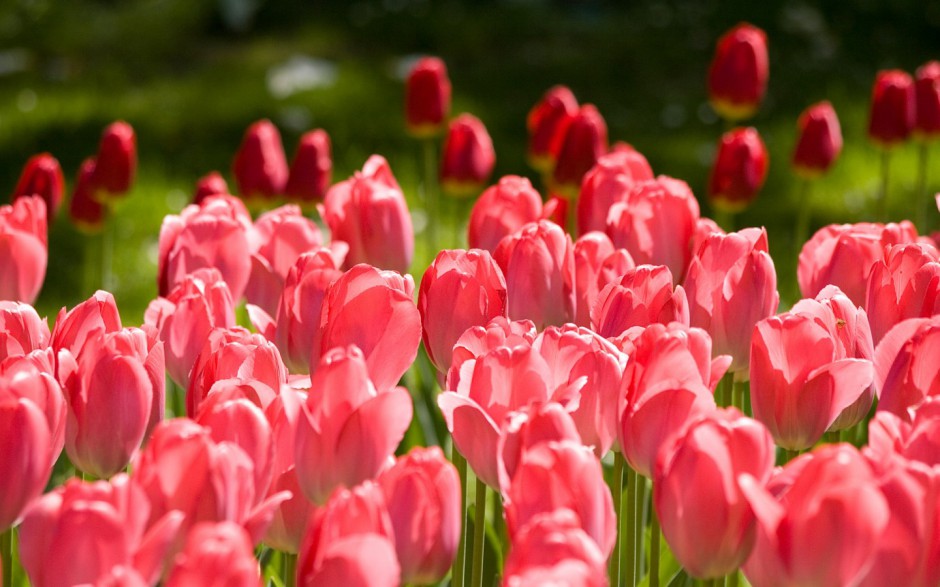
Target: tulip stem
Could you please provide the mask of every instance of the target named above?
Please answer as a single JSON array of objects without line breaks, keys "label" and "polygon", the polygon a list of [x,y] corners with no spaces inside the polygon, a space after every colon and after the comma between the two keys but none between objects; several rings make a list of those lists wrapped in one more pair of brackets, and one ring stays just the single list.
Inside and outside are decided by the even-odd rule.
[{"label": "tulip stem", "polygon": [[808,237],[810,215],[811,187],[811,181],[805,178],[801,180],[799,189],[798,216],[795,237],[795,249],[797,257]]},{"label": "tulip stem", "polygon": [[[616,520],[621,521],[624,479],[624,459],[621,452],[614,453],[614,464],[613,475],[611,482],[612,494]],[[610,584],[616,586],[620,585],[620,543],[622,540],[622,531],[618,531],[615,546],[609,561],[609,574]]]},{"label": "tulip stem", "polygon": [[739,571],[735,570],[730,574],[726,577],[725,582],[726,587],[738,587],[739,583]]},{"label": "tulip stem", "polygon": [[467,464],[466,460],[459,452],[456,447],[452,447],[452,460],[458,472],[461,496],[461,524],[463,529],[452,569],[452,574],[451,585],[454,587],[462,587],[464,582],[464,563],[466,552],[467,537],[466,514],[467,497],[466,493],[467,479]]},{"label": "tulip stem", "polygon": [[438,218],[436,186],[437,177],[436,154],[435,142],[433,138],[428,138],[422,141],[424,174],[423,191],[426,219],[425,232],[429,258],[435,257],[439,247],[437,236],[437,226]]},{"label": "tulip stem", "polygon": [[745,402],[745,389],[748,385],[748,381],[742,378],[735,376],[732,385],[732,405],[744,414],[749,416],[750,415],[746,409]]},{"label": "tulip stem", "polygon": [[3,580],[0,585],[11,586],[13,585],[12,579],[13,575],[14,554],[13,543],[13,528],[10,527],[0,535],[0,564],[2,564],[2,576]]},{"label": "tulip stem", "polygon": [[476,481],[474,531],[473,553],[471,579],[471,587],[480,587],[482,584],[482,578],[484,551],[486,501],[487,487],[485,483],[477,476]]},{"label": "tulip stem", "polygon": [[636,577],[638,578],[643,576],[645,572],[645,542],[644,538],[646,523],[646,507],[647,503],[646,482],[646,478],[637,472],[636,477],[636,497],[635,528],[634,541],[636,552]]},{"label": "tulip stem", "polygon": [[920,199],[920,206],[918,206],[918,217],[917,225],[923,235],[929,234],[930,226],[929,217],[929,209],[933,199],[930,197],[926,187],[927,180],[928,156],[929,155],[927,142],[921,142],[918,151],[918,159],[917,176],[915,192],[915,201]]},{"label": "tulip stem", "polygon": [[638,476],[632,467],[627,466],[626,471],[627,494],[625,503],[626,509],[620,530],[622,535],[621,546],[622,571],[620,576],[625,580],[621,582],[630,586],[635,585],[635,539],[634,528],[636,524],[636,487]]},{"label": "tulip stem", "polygon": [[651,508],[650,516],[651,522],[650,553],[650,564],[649,579],[648,583],[649,587],[659,587],[659,572],[660,540],[660,528],[657,515],[655,508]]},{"label": "tulip stem", "polygon": [[881,166],[882,184],[879,196],[876,202],[876,217],[878,221],[885,222],[887,218],[887,197],[889,185],[890,159],[891,153],[889,149],[883,149],[882,153]]},{"label": "tulip stem", "polygon": [[296,583],[296,575],[297,555],[290,553],[283,553],[283,579],[285,587],[295,587]]}]

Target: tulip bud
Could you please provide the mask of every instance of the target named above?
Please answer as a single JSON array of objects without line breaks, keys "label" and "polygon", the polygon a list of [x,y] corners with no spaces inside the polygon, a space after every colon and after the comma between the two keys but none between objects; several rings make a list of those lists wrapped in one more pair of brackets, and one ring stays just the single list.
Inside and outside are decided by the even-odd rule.
[{"label": "tulip bud", "polygon": [[18,198],[10,205],[0,206],[0,288],[0,299],[19,301],[32,304],[38,295],[44,281],[48,257],[47,227],[46,205],[40,196],[27,196]]},{"label": "tulip bud", "polygon": [[603,118],[594,105],[586,104],[581,107],[568,126],[561,143],[551,181],[553,190],[571,199],[575,198],[580,190],[583,177],[607,151],[608,146],[607,127]]},{"label": "tulip bud", "polygon": [[471,211],[468,226],[468,243],[471,248],[485,249],[491,253],[495,252],[497,245],[502,238],[517,231],[526,224],[537,221],[544,215],[541,197],[527,178],[516,176],[504,176],[496,184],[486,189],[475,202]]},{"label": "tulip bud", "polygon": [[654,179],[652,171],[645,157],[637,151],[629,147],[615,150],[600,157],[595,166],[584,176],[577,202],[578,233],[582,235],[594,230],[601,231],[606,230],[608,214],[613,204],[626,200],[630,190],[636,183]]},{"label": "tulip bud", "polygon": [[64,176],[59,162],[50,153],[41,153],[30,158],[24,166],[12,196],[11,200],[22,196],[39,195],[46,204],[47,212],[47,220],[51,225],[55,218],[64,195]]},{"label": "tulip bud", "polygon": [[62,349],[67,349],[73,356],[77,356],[88,340],[100,333],[109,333],[116,332],[122,329],[121,319],[113,294],[99,289],[89,299],[82,302],[68,311],[64,306],[59,312],[52,332],[50,345],[57,355]]},{"label": "tulip bud", "polygon": [[269,120],[264,119],[254,123],[247,129],[233,163],[233,170],[240,196],[248,201],[269,200],[283,194],[288,178],[288,167],[279,131]]},{"label": "tulip bud", "polygon": [[712,106],[719,115],[728,120],[739,120],[749,118],[756,112],[765,94],[768,76],[768,58],[766,33],[761,29],[746,23],[741,23],[727,32],[719,39],[714,57],[709,70],[708,85],[710,99]]},{"label": "tulip bud", "polygon": [[916,116],[914,128],[915,134],[923,140],[933,140],[940,136],[940,61],[931,61],[916,70],[915,92],[916,98]]},{"label": "tulip bud", "polygon": [[546,173],[550,172],[554,166],[568,126],[578,111],[578,102],[569,88],[560,85],[549,89],[539,102],[530,110],[527,119],[527,127],[529,134],[529,142],[528,155],[530,165],[537,170]]},{"label": "tulip bud", "polygon": [[[42,493],[52,471],[50,457],[52,438],[46,417],[35,403],[25,398],[17,398],[4,394],[0,399],[0,473],[5,481],[0,489],[0,529],[5,532],[18,521],[27,505]],[[5,557],[2,565],[10,564],[9,559]]]},{"label": "tulip bud", "polygon": [[96,165],[95,159],[89,157],[82,164],[79,170],[71,200],[69,204],[69,216],[76,228],[87,234],[94,234],[100,232],[103,227],[108,211],[105,206],[93,198],[94,191],[93,178]]},{"label": "tulip bud", "polygon": [[198,180],[196,184],[192,203],[198,205],[210,196],[217,195],[229,194],[228,186],[222,175],[218,171],[213,171]]},{"label": "tulip bud", "polygon": [[792,159],[792,164],[796,174],[806,179],[816,178],[826,173],[838,157],[841,151],[843,142],[840,125],[835,111],[827,100],[808,107],[801,115],[798,122],[799,135],[798,140]]},{"label": "tulip bud", "polygon": [[709,180],[709,200],[713,207],[731,212],[739,212],[747,207],[756,197],[766,178],[768,166],[768,156],[766,148],[756,129],[751,127],[733,129],[722,136]]},{"label": "tulip bud", "polygon": [[617,337],[633,326],[646,327],[654,323],[668,324],[674,322],[679,322],[685,325],[689,325],[689,309],[687,297],[681,285],[673,287],[673,276],[666,266],[640,265],[624,274],[619,280],[606,286],[599,293],[592,309],[591,320],[594,330],[603,337],[610,338]]},{"label": "tulip bud", "polygon": [[111,202],[124,195],[130,190],[136,173],[137,161],[137,155],[136,136],[130,124],[122,121],[111,123],[103,132],[96,157],[96,163],[91,182],[95,190],[95,199],[105,203]]},{"label": "tulip bud", "polygon": [[869,138],[882,148],[891,148],[907,140],[914,126],[916,102],[913,81],[908,73],[898,70],[886,70],[878,73],[873,89],[868,132]]},{"label": "tulip bud", "polygon": [[323,199],[330,185],[333,165],[329,135],[323,129],[316,129],[302,135],[290,167],[289,175],[285,190],[286,195],[302,204],[308,206]]},{"label": "tulip bud", "polygon": [[495,165],[495,154],[492,141],[481,120],[469,114],[461,114],[451,122],[444,144],[440,173],[442,188],[448,193],[457,197],[465,197],[474,195],[479,192],[490,176]]},{"label": "tulip bud", "polygon": [[451,99],[451,85],[444,62],[437,57],[427,57],[418,61],[407,78],[405,91],[406,113],[406,124],[409,134],[417,138],[426,138],[438,135],[442,130],[450,111]]}]

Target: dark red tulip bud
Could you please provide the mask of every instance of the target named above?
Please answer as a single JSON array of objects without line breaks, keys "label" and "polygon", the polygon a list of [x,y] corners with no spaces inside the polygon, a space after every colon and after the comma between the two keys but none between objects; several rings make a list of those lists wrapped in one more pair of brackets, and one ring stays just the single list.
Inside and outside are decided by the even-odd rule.
[{"label": "dark red tulip bud", "polygon": [[100,232],[103,227],[107,211],[105,205],[93,198],[95,189],[93,182],[96,165],[95,158],[88,158],[82,164],[79,170],[69,208],[69,215],[74,225],[80,230],[86,233],[92,234]]},{"label": "dark red tulip bud", "polygon": [[442,186],[447,193],[456,196],[472,196],[479,192],[487,181],[493,170],[495,163],[495,154],[491,139],[482,122],[477,118],[469,114],[462,114],[451,122],[444,146],[440,177]]},{"label": "dark red tulip bud", "polygon": [[818,177],[827,172],[839,155],[841,151],[843,143],[840,125],[836,112],[828,101],[823,101],[808,108],[802,113],[798,121],[799,137],[793,156],[792,162],[794,170],[799,176],[809,179]]},{"label": "dark red tulip bud", "polygon": [[270,120],[264,119],[253,123],[247,130],[233,164],[233,170],[239,192],[242,198],[248,200],[270,200],[283,193],[288,179],[288,167],[279,131]]},{"label": "dark red tulip bud", "polygon": [[769,65],[766,34],[763,30],[747,23],[741,23],[733,28],[720,38],[709,72],[708,85],[711,104],[720,116],[728,120],[739,120],[751,117],[757,110],[765,94],[769,72]]},{"label": "dark red tulip bud", "polygon": [[881,148],[890,148],[907,140],[914,126],[916,105],[912,78],[905,72],[898,70],[879,71],[873,89],[868,135]]},{"label": "dark red tulip bud", "polygon": [[50,154],[46,152],[31,157],[24,166],[17,184],[10,201],[22,196],[39,195],[45,202],[48,212],[47,219],[49,224],[52,224],[63,198],[64,188],[64,178],[60,163]]},{"label": "dark red tulip bud", "polygon": [[914,131],[919,138],[926,140],[932,140],[940,136],[940,61],[931,61],[919,68],[916,72],[915,92],[916,98],[916,117]]},{"label": "dark red tulip bud", "polygon": [[215,170],[197,180],[193,201],[193,204],[199,205],[204,200],[210,196],[229,194],[227,183],[221,174]]},{"label": "dark red tulip bud", "polygon": [[594,105],[585,103],[579,110],[569,125],[561,144],[553,174],[553,189],[566,197],[574,199],[579,192],[583,177],[596,163],[599,158],[607,152],[608,144],[606,123]]},{"label": "dark red tulip bud", "polygon": [[95,197],[100,200],[106,202],[115,200],[127,194],[131,187],[136,173],[137,157],[136,136],[131,125],[123,121],[118,121],[109,125],[103,132],[96,157],[95,171],[92,181],[95,188]]},{"label": "dark red tulip bud", "polygon": [[535,169],[544,173],[550,172],[554,165],[568,126],[578,110],[577,100],[569,88],[560,85],[551,88],[535,106],[530,111],[527,118],[527,125],[529,136],[528,156],[530,165]]},{"label": "dark red tulip bud", "polygon": [[418,61],[408,76],[406,84],[406,123],[408,132],[418,138],[425,138],[437,135],[442,131],[450,110],[451,96],[451,85],[444,62],[437,57],[427,57]]},{"label": "dark red tulip bud", "polygon": [[304,134],[301,138],[291,166],[286,189],[286,193],[289,197],[302,203],[312,203],[321,201],[330,185],[332,172],[331,144],[328,134],[323,129],[317,129]]},{"label": "dark red tulip bud", "polygon": [[768,156],[766,148],[756,129],[750,127],[733,129],[722,136],[714,166],[712,170],[709,185],[709,200],[714,207],[731,212],[739,212],[748,206],[756,196],[765,181],[768,167]]}]

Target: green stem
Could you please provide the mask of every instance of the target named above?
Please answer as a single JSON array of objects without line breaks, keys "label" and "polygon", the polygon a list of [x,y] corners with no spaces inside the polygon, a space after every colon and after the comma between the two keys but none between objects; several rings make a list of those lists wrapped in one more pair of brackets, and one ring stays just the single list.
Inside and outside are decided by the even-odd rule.
[{"label": "green stem", "polygon": [[424,173],[423,191],[425,212],[427,216],[426,229],[426,241],[429,258],[434,258],[439,248],[437,229],[438,202],[436,186],[438,180],[436,160],[436,146],[433,138],[428,138],[422,141]]},{"label": "green stem", "polygon": [[284,564],[283,569],[284,574],[282,578],[286,587],[295,587],[296,583],[296,576],[297,572],[296,568],[297,564],[297,554],[283,553],[283,560]]},{"label": "green stem", "polygon": [[799,456],[800,452],[799,450],[782,449],[784,458],[784,463],[787,463],[793,460]]},{"label": "green stem", "polygon": [[934,201],[930,195],[926,188],[927,180],[928,158],[928,145],[926,141],[920,143],[918,151],[918,158],[917,175],[915,193],[915,201],[919,200],[917,225],[922,234],[929,234],[930,228],[930,224],[929,220],[930,216],[929,210]]},{"label": "green stem", "polygon": [[827,431],[823,437],[823,442],[829,444],[836,444],[840,442],[840,431]]},{"label": "green stem", "polygon": [[730,574],[726,577],[725,582],[726,587],[738,587],[739,583],[739,575],[740,575],[739,571],[735,570]]},{"label": "green stem", "polygon": [[729,233],[734,231],[734,215],[731,213],[723,210],[713,209],[713,219],[724,231]]},{"label": "green stem", "polygon": [[[616,452],[614,456],[614,465],[613,476],[611,480],[611,488],[616,520],[621,521],[621,515],[623,494],[624,478],[623,470],[625,461],[621,452]],[[615,586],[620,585],[620,543],[622,539],[622,533],[618,532],[615,546],[609,561],[609,574],[610,584]]]},{"label": "green stem", "polygon": [[647,503],[646,478],[638,473],[636,475],[636,502],[634,542],[636,553],[636,567],[635,571],[637,579],[641,577],[645,574],[645,545],[644,536],[646,525],[646,507]]},{"label": "green stem", "polygon": [[735,377],[732,386],[732,405],[746,415],[750,415],[746,412],[745,399],[745,389],[748,385],[748,381],[741,377],[742,378]]},{"label": "green stem", "polygon": [[808,238],[809,224],[810,219],[811,181],[805,178],[800,180],[798,210],[798,216],[795,237],[795,253],[794,257],[798,256],[804,244]]},{"label": "green stem", "polygon": [[649,587],[659,587],[659,575],[660,537],[660,528],[657,515],[655,508],[651,508],[650,514],[651,526],[650,551],[650,556]]},{"label": "green stem", "polygon": [[467,481],[467,463],[465,459],[454,446],[452,449],[452,461],[457,469],[459,478],[461,495],[461,522],[463,529],[454,563],[452,569],[452,576],[451,585],[454,587],[462,587],[464,582],[464,561],[466,553],[467,536],[466,538],[467,528],[465,523],[466,517],[466,511],[467,497],[466,493]]},{"label": "green stem", "polygon": [[883,149],[882,153],[881,166],[882,184],[878,199],[876,202],[876,217],[878,221],[885,222],[887,218],[887,197],[889,184],[890,158],[891,153],[889,149]]},{"label": "green stem", "polygon": [[634,528],[636,524],[636,488],[638,475],[633,468],[628,466],[626,470],[627,485],[626,510],[621,527],[622,538],[621,543],[621,550],[622,568],[621,572],[622,582],[630,586],[635,585],[635,537]]},{"label": "green stem", "polygon": [[480,478],[476,478],[476,484],[473,551],[472,560],[471,587],[480,587],[482,583],[483,560],[484,556],[485,519],[487,486]]},{"label": "green stem", "polygon": [[14,558],[13,543],[13,528],[11,527],[4,531],[0,536],[0,564],[2,564],[2,574],[3,580],[2,585],[8,586],[12,587],[13,583],[12,579],[13,575]]}]

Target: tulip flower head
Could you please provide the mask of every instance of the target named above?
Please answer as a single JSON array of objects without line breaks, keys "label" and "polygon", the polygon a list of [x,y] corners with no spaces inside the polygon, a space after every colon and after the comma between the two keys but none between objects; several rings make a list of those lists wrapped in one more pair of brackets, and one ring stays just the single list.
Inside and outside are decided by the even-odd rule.
[{"label": "tulip flower head", "polygon": [[807,108],[800,116],[798,123],[799,136],[792,158],[792,165],[796,174],[806,179],[812,179],[822,176],[828,171],[840,154],[843,144],[840,124],[835,111],[829,101],[823,101]]},{"label": "tulip flower head", "polygon": [[18,198],[10,205],[0,206],[0,299],[19,301],[31,304],[35,301],[44,282],[48,258],[48,251],[46,205],[39,195]]},{"label": "tulip flower head", "polygon": [[916,102],[913,80],[908,73],[898,70],[887,70],[878,72],[873,88],[868,131],[869,138],[881,148],[888,149],[896,146],[907,140],[914,127]]},{"label": "tulip flower head", "polygon": [[626,146],[601,156],[596,163],[587,173],[580,188],[577,204],[577,217],[578,231],[580,235],[593,231],[606,231],[608,214],[613,204],[627,200],[631,188],[637,183],[654,179],[652,171],[645,157],[633,148]]},{"label": "tulip flower head", "polygon": [[15,199],[23,196],[39,195],[46,204],[47,214],[47,220],[50,224],[54,221],[64,195],[64,176],[58,160],[48,153],[41,153],[30,158],[24,166],[11,199]]},{"label": "tulip flower head", "polygon": [[456,197],[469,197],[477,194],[489,178],[495,165],[495,153],[491,139],[481,120],[469,114],[461,114],[451,122],[444,144],[440,172],[441,185],[445,192]]},{"label": "tulip flower head", "polygon": [[405,107],[406,125],[409,134],[417,138],[428,138],[438,135],[442,131],[450,110],[451,102],[451,85],[444,62],[438,57],[426,57],[419,60],[408,76],[406,83]]},{"label": "tulip flower head", "polygon": [[137,162],[136,134],[130,124],[122,121],[117,121],[108,126],[103,132],[95,160],[96,162],[91,182],[94,187],[94,198],[104,203],[111,203],[127,194],[133,183],[136,174]]},{"label": "tulip flower head", "polygon": [[569,88],[559,85],[548,90],[542,98],[529,112],[527,119],[527,127],[529,135],[528,160],[532,167],[543,173],[550,173],[556,162],[568,126],[578,111],[578,102]]},{"label": "tulip flower head", "polygon": [[756,197],[763,185],[767,175],[768,163],[768,155],[766,147],[756,129],[749,127],[733,129],[722,135],[709,180],[709,201],[716,208],[730,212],[739,212],[746,208]]},{"label": "tulip flower head", "polygon": [[165,583],[166,587],[186,587],[199,584],[205,585],[216,584],[254,586],[261,585],[261,574],[250,537],[242,527],[232,522],[203,522],[194,526],[187,535],[186,542],[182,550],[174,559]]},{"label": "tulip flower head", "polygon": [[199,179],[196,183],[192,204],[200,205],[207,197],[215,195],[225,195],[230,193],[227,183],[222,175],[216,171],[212,171]]},{"label": "tulip flower head", "polygon": [[93,179],[96,163],[94,158],[88,158],[81,164],[69,205],[69,216],[74,225],[81,231],[87,234],[94,234],[101,231],[108,213],[107,207],[93,198],[94,191]]},{"label": "tulip flower head", "polygon": [[741,23],[727,32],[719,39],[708,76],[708,88],[711,104],[721,117],[732,121],[750,118],[758,109],[766,91],[769,69],[766,32],[748,23]]},{"label": "tulip flower head", "polygon": [[279,131],[271,121],[264,119],[254,123],[247,129],[233,163],[233,171],[240,196],[249,202],[258,202],[269,201],[283,194],[288,180],[288,166]]},{"label": "tulip flower head", "polygon": [[915,136],[922,140],[931,141],[940,137],[940,61],[931,61],[917,69],[915,78],[916,114],[914,128]]},{"label": "tulip flower head", "polygon": [[288,180],[285,189],[285,194],[305,207],[310,207],[316,202],[322,201],[330,185],[333,165],[329,135],[322,129],[316,129],[302,135],[290,167]]},{"label": "tulip flower head", "polygon": [[471,248],[484,249],[493,254],[499,242],[502,238],[515,232],[530,222],[536,222],[544,217],[541,197],[527,178],[516,176],[504,176],[496,184],[486,189],[475,202],[471,211],[468,226],[468,243]]},{"label": "tulip flower head", "polygon": [[607,124],[595,106],[589,103],[581,106],[568,125],[561,143],[550,183],[554,191],[569,199],[576,198],[585,175],[608,150]]}]

